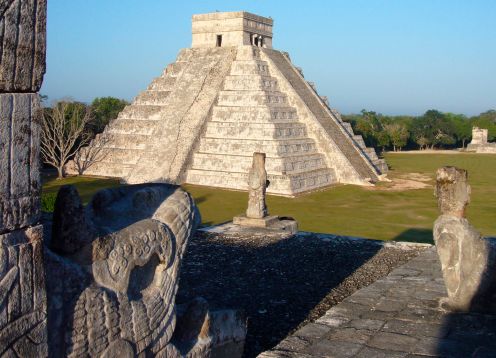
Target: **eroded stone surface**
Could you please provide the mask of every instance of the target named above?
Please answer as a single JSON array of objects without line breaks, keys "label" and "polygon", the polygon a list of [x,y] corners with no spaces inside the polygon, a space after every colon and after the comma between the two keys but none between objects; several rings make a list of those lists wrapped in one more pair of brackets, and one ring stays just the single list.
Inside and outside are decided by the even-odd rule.
[{"label": "eroded stone surface", "polygon": [[47,312],[46,307],[46,295],[44,281],[43,248],[42,237],[43,231],[41,226],[36,226],[31,228],[18,230],[0,235],[0,356],[41,357],[46,356],[48,352],[46,329]]},{"label": "eroded stone surface", "polygon": [[433,232],[436,245],[442,266],[443,274],[448,294],[448,299],[444,301],[445,307],[452,310],[496,312],[496,238],[483,238],[479,232],[471,225],[465,217],[465,209],[470,200],[470,187],[467,182],[467,174],[465,170],[452,167],[442,167],[437,172],[436,195],[438,199],[438,204],[441,214],[435,222]]},{"label": "eroded stone surface", "polygon": [[40,130],[39,125],[40,107],[38,94],[26,94],[15,93],[11,94],[0,94],[0,150],[1,154],[0,161],[0,233],[28,226],[36,223],[40,218],[39,204],[41,187],[39,169],[39,136]]},{"label": "eroded stone surface", "polygon": [[253,158],[252,167],[248,174],[248,183],[249,191],[248,206],[246,213],[247,218],[261,219],[267,216],[268,214],[265,197],[267,188],[269,184],[267,180],[267,173],[265,169],[265,153],[254,153]]},{"label": "eroded stone surface", "polygon": [[38,92],[41,86],[45,69],[46,35],[45,31],[46,23],[46,0],[3,0],[0,4],[0,83],[0,93],[13,92]]},{"label": "eroded stone surface", "polygon": [[159,184],[132,186],[103,190],[96,194],[86,208],[82,208],[74,188],[64,187],[57,199],[54,226],[51,247],[58,252],[47,249],[47,282],[49,307],[48,322],[50,351],[55,356],[134,356],[142,354],[153,356],[179,357],[183,356],[194,357],[206,356],[218,347],[229,344],[242,348],[246,332],[245,321],[227,310],[222,321],[214,321],[205,301],[199,299],[191,303],[179,316],[178,326],[175,302],[180,265],[188,241],[200,221],[199,213],[190,196],[176,186]]}]

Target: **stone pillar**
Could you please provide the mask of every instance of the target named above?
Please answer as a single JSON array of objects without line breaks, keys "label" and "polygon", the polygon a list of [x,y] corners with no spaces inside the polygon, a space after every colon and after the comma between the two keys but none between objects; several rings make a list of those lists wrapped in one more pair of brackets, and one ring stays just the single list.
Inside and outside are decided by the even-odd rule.
[{"label": "stone pillar", "polygon": [[42,227],[38,224],[40,216],[40,198],[39,123],[41,111],[38,93],[42,82],[45,70],[46,26],[46,0],[0,0],[0,165],[0,356],[39,357],[47,356],[47,341],[46,318],[47,312],[44,268],[43,263]]},{"label": "stone pillar", "polygon": [[249,218],[261,219],[268,215],[268,212],[265,199],[267,186],[268,186],[267,175],[265,168],[265,153],[253,153],[253,159],[252,166],[249,172],[248,177],[249,194],[248,207],[245,215]]},{"label": "stone pillar", "polygon": [[452,167],[444,167],[437,170],[437,181],[435,194],[438,199],[438,206],[441,214],[434,223],[433,235],[442,268],[443,276],[448,296],[440,302],[443,308],[456,311],[476,311],[496,313],[496,275],[495,271],[496,263],[496,238],[483,238],[480,234],[468,221],[465,217],[465,210],[470,200],[471,189],[467,182],[467,174],[465,170]]}]

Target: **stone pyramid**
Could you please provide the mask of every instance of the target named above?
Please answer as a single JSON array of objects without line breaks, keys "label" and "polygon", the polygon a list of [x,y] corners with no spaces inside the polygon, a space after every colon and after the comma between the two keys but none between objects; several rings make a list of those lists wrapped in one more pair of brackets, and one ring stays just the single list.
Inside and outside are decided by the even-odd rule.
[{"label": "stone pyramid", "polygon": [[162,75],[154,80],[91,144],[81,152],[86,174],[121,178],[127,183],[161,182],[184,183],[243,190],[247,189],[246,179],[254,151],[266,153],[266,166],[270,182],[269,193],[289,196],[339,183],[366,185],[380,180],[387,167],[384,161],[377,158],[374,149],[366,147],[361,136],[354,135],[350,125],[342,121],[339,114],[328,106],[327,101],[317,93],[314,86],[305,80],[301,71],[292,64],[288,54],[271,49],[273,20],[244,12],[230,12],[193,15],[193,47],[181,50],[175,63],[168,65]]}]

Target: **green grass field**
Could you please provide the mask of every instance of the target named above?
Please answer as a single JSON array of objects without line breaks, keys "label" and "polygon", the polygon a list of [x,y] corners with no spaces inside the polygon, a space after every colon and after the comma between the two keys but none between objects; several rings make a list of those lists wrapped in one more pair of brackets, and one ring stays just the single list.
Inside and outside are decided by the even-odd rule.
[{"label": "green grass field", "polygon": [[[373,189],[349,185],[341,185],[292,198],[268,196],[268,206],[271,214],[294,217],[299,223],[300,230],[356,236],[376,239],[424,242],[432,242],[432,225],[437,215],[436,200],[433,195],[433,188],[398,191],[383,190],[391,184],[381,183]],[[496,155],[471,154],[467,153],[451,154],[396,154],[392,153],[385,156],[391,169],[388,176],[391,178],[406,177],[408,173],[419,173],[431,178],[429,184],[434,184],[435,169],[445,165],[457,166],[468,170],[470,183],[472,187],[472,201],[468,210],[468,216],[472,223],[485,235],[496,235],[496,187],[493,182],[496,177]],[[233,216],[245,211],[248,193],[185,185],[185,189],[191,193],[200,209],[204,225],[211,225],[231,220]],[[73,177],[59,181],[51,179],[46,181],[43,187],[44,193],[55,192],[62,184],[75,184],[86,203],[93,193],[101,188],[119,185],[117,180],[85,177]]]}]

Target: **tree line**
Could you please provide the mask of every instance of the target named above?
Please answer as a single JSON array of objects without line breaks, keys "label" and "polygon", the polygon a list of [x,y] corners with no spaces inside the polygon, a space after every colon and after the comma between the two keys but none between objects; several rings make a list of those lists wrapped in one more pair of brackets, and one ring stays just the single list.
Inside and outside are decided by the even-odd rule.
[{"label": "tree line", "polygon": [[[488,140],[493,140],[496,136],[496,110],[490,110],[482,113],[477,116],[469,117],[461,114],[445,113],[435,110],[428,110],[421,116],[387,116],[372,111],[362,110],[360,114],[342,115],[343,120],[350,123],[355,134],[361,134],[367,146],[376,148],[377,151],[411,149],[456,148],[465,146],[471,138],[472,126],[488,129]],[[87,145],[98,134],[102,132],[107,124],[119,114],[129,102],[113,97],[100,97],[94,99],[91,104],[69,100],[61,100],[54,103],[50,106],[45,106],[41,123],[42,130],[41,139],[41,151],[43,162],[57,169],[59,179],[65,176],[64,167],[69,160],[73,159],[80,148]]]},{"label": "tree line", "polygon": [[429,110],[420,116],[388,116],[372,111],[362,110],[360,114],[342,115],[343,120],[350,123],[355,134],[361,134],[367,146],[374,147],[378,151],[392,150],[397,151],[404,149],[417,149],[464,148],[471,139],[472,129],[475,126],[488,129],[488,140],[493,140],[496,136],[496,110],[489,110],[476,116],[468,117],[462,114],[444,113],[437,110]]}]

